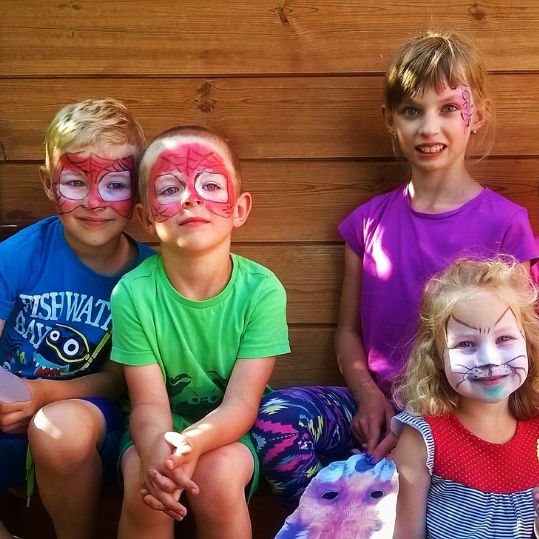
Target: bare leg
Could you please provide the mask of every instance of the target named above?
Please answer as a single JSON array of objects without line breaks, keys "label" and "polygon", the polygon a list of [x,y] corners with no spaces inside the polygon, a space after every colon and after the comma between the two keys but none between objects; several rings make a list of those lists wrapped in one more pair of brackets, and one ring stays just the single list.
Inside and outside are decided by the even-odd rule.
[{"label": "bare leg", "polygon": [[151,509],[144,503],[140,491],[141,486],[140,479],[140,460],[133,445],[125,453],[122,459],[122,471],[124,479],[124,496],[118,534],[118,539],[173,539],[174,533],[174,520],[162,512]]},{"label": "bare leg", "polygon": [[0,539],[13,539],[14,537],[5,527],[1,521],[0,522]]},{"label": "bare leg", "polygon": [[248,539],[252,538],[251,524],[244,491],[253,474],[253,458],[248,448],[239,442],[209,452],[199,458],[193,480],[199,487],[201,492],[197,495],[188,495],[189,503],[195,517],[198,536],[204,539]]},{"label": "bare leg", "polygon": [[55,402],[46,406],[36,414],[28,431],[29,439],[36,470],[36,477],[43,503],[53,521],[58,539],[91,539],[99,497],[102,475],[102,466],[98,451],[103,441],[106,427],[104,418],[101,412],[94,404],[80,400],[67,400]]}]

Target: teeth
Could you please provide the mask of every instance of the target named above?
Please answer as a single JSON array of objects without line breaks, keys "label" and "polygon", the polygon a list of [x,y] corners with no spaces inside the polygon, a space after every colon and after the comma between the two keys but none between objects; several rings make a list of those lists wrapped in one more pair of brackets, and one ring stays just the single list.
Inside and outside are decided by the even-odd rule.
[{"label": "teeth", "polygon": [[436,153],[442,151],[444,147],[441,143],[437,145],[429,146],[420,146],[419,145],[418,150],[423,153]]}]

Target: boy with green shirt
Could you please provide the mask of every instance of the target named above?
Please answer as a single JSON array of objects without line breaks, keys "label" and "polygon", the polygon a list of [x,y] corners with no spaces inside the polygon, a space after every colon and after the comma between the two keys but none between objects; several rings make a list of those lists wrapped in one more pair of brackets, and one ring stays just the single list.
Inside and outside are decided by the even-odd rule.
[{"label": "boy with green shirt", "polygon": [[184,490],[196,520],[198,534],[204,538],[252,537],[245,495],[257,486],[258,464],[248,432],[256,416],[259,401],[272,372],[275,356],[289,352],[285,290],[272,272],[254,262],[230,253],[232,230],[243,225],[251,209],[251,194],[241,192],[238,158],[223,139],[201,127],[181,127],[162,133],[146,150],[139,169],[142,204],[137,207],[146,229],[159,238],[161,252],[121,279],[112,296],[114,330],[112,359],[123,364],[131,398],[130,439],[126,438],[121,462],[125,491],[118,538],[171,538],[174,520],[182,520],[187,510],[178,500]]}]

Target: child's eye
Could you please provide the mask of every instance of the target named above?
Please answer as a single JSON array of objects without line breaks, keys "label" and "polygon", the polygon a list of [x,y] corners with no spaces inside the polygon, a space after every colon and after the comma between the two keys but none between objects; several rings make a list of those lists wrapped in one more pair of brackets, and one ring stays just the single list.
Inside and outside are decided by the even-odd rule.
[{"label": "child's eye", "polygon": [[515,339],[513,338],[515,337],[508,335],[502,335],[496,339],[496,343],[502,343],[509,342]]},{"label": "child's eye", "polygon": [[450,113],[454,112],[458,110],[458,108],[456,105],[452,104],[447,104],[442,107],[442,111],[446,113]]},{"label": "child's eye", "polygon": [[120,182],[112,182],[108,184],[107,189],[114,190],[121,190],[129,188],[124,184]]},{"label": "child's eye", "polygon": [[403,109],[402,112],[403,115],[408,118],[413,118],[418,116],[419,115],[419,111],[416,107],[408,106]]},{"label": "child's eye", "polygon": [[219,184],[210,182],[206,182],[202,187],[205,191],[213,192],[217,191],[222,188],[221,187]]},{"label": "child's eye", "polygon": [[76,179],[70,179],[62,182],[65,186],[66,185],[73,187],[83,187],[86,185],[85,184],[82,180]]},{"label": "child's eye", "polygon": [[169,187],[162,188],[159,193],[159,195],[164,196],[170,197],[179,192],[179,188],[176,186],[167,186]]},{"label": "child's eye", "polygon": [[454,347],[455,348],[463,349],[472,348],[476,345],[475,344],[474,342],[469,340],[464,340],[466,341],[461,341],[457,343]]}]

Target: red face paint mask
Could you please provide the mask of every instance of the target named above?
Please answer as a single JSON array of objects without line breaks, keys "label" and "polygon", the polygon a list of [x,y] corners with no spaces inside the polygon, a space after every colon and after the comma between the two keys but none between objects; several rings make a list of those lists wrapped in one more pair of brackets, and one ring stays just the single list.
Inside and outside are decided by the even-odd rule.
[{"label": "red face paint mask", "polygon": [[148,185],[148,198],[153,218],[158,222],[163,222],[183,211],[184,205],[202,205],[217,216],[228,217],[232,214],[236,199],[235,189],[222,156],[211,147],[200,143],[179,144],[174,148],[166,149],[160,153],[150,171]]},{"label": "red face paint mask", "polygon": [[63,214],[72,212],[81,205],[89,209],[96,208],[111,208],[122,217],[129,218],[132,214],[134,198],[132,185],[135,165],[133,156],[117,159],[111,159],[103,158],[93,153],[84,157],[76,153],[65,153],[60,158],[54,174],[53,183],[58,213]]}]

